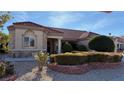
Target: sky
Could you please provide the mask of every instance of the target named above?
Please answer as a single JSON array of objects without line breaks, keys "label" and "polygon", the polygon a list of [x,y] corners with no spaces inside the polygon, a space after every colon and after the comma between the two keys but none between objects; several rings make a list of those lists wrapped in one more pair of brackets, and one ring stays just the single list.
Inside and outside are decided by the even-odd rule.
[{"label": "sky", "polygon": [[12,12],[11,10],[11,14],[14,18],[10,20],[5,24],[4,28],[4,32],[7,33],[8,33],[7,26],[12,25],[13,22],[23,22],[28,21],[33,22],[46,26],[62,28],[74,29],[79,30],[84,30],[97,33],[103,35],[109,35],[109,33],[114,36],[124,36],[124,11],[113,11],[112,13],[108,13],[93,11],[92,12],[88,11],[72,11],[74,12],[70,11],[53,11],[34,11],[30,12],[24,11],[18,11]]}]

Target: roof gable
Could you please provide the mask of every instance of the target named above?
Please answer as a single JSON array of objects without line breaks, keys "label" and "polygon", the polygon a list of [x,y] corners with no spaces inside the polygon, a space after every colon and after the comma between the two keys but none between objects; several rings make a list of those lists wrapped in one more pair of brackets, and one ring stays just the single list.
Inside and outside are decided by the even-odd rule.
[{"label": "roof gable", "polygon": [[36,24],[38,23],[30,22],[15,22],[17,23],[12,23],[14,24],[8,27],[9,30],[13,29],[17,27],[27,27],[25,28],[30,27],[35,28],[41,30],[42,29],[46,29],[44,31],[48,32],[49,33],[63,33],[63,32],[53,29],[50,28],[42,25]]}]

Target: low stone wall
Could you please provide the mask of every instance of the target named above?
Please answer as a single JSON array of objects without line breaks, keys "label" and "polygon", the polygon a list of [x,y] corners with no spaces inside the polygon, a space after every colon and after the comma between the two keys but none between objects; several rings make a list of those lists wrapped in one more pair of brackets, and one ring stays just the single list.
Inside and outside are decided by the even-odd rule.
[{"label": "low stone wall", "polygon": [[85,73],[91,70],[96,69],[103,69],[112,68],[110,69],[116,68],[121,66],[123,64],[121,62],[113,63],[107,63],[109,62],[103,63],[98,62],[96,63],[92,63],[80,65],[74,66],[68,66],[62,65],[50,64],[46,65],[49,66],[47,67],[54,71],[65,73],[70,74],[80,74]]},{"label": "low stone wall", "polygon": [[122,66],[122,62],[111,63],[109,62],[103,63],[97,62],[95,63],[89,63],[90,68],[95,69],[110,69],[108,68],[112,69],[117,68]]},{"label": "low stone wall", "polygon": [[16,75],[9,75],[11,76],[7,76],[0,79],[0,81],[15,81],[17,77]]}]

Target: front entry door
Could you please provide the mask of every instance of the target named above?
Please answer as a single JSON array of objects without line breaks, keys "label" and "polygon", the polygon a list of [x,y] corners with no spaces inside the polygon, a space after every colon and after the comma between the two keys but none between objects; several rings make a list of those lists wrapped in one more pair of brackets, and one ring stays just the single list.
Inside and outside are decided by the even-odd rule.
[{"label": "front entry door", "polygon": [[48,39],[47,42],[47,52],[51,54],[54,53],[55,53],[55,39]]}]

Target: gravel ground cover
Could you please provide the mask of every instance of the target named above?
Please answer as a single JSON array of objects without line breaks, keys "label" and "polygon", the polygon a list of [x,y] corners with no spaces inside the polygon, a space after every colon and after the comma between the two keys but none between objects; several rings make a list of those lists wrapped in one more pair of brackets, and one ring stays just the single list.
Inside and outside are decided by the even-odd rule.
[{"label": "gravel ground cover", "polygon": [[113,69],[109,69],[93,70],[88,72],[84,74],[76,74],[78,75],[70,74],[65,74],[53,71],[45,67],[43,70],[43,72],[39,74],[38,72],[38,68],[36,62],[14,62],[12,63],[16,65],[15,66],[16,72],[18,76],[17,80],[22,81],[42,81],[46,80],[47,82],[47,80],[58,81],[120,81],[124,80],[124,62],[121,67]]}]

